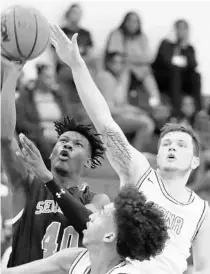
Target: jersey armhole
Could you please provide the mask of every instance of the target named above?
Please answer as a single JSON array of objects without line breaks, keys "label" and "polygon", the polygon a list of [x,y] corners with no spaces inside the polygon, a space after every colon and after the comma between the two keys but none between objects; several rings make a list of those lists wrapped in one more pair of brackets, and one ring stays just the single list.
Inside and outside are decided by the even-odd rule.
[{"label": "jersey armhole", "polygon": [[74,261],[70,267],[68,274],[72,274],[75,268],[79,262],[82,258],[84,256],[86,256],[84,255],[88,252],[87,249],[85,250],[80,252],[78,256],[76,257]]},{"label": "jersey armhole", "polygon": [[191,240],[191,242],[193,242],[195,238],[199,231],[199,229],[200,229],[203,222],[205,218],[206,214],[208,210],[208,202],[206,201],[204,201],[204,205],[202,213],[196,227],[195,231]]},{"label": "jersey armhole", "polygon": [[148,176],[153,170],[150,165],[149,167],[146,171],[141,177],[138,181],[136,185],[139,190],[140,188],[143,183],[147,178]]}]

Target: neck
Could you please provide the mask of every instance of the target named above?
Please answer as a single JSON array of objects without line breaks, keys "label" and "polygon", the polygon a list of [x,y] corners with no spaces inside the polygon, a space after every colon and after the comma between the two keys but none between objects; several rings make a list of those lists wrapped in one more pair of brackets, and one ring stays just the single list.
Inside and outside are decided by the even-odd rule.
[{"label": "neck", "polygon": [[66,173],[59,171],[52,170],[53,177],[56,183],[60,184],[61,185],[68,189],[68,188],[78,186],[80,183],[81,179],[79,174],[71,173],[73,174]]},{"label": "neck", "polygon": [[116,249],[110,248],[104,246],[101,248],[94,248],[94,247],[90,249],[88,247],[89,252],[89,256],[91,264],[91,270],[90,274],[105,274],[109,271],[114,267],[118,265],[122,260],[118,254],[117,255]]},{"label": "neck", "polygon": [[171,188],[172,190],[173,188],[176,189],[178,191],[184,188],[185,188],[186,185],[190,175],[191,170],[187,171],[189,172],[181,173],[183,172],[178,173],[177,171],[169,171],[161,170],[159,169],[158,171],[160,174],[165,184]]}]

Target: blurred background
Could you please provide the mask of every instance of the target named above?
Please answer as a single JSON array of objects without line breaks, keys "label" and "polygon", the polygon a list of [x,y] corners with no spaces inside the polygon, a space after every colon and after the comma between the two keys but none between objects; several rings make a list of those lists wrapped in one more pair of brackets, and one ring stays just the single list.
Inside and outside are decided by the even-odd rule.
[{"label": "blurred background", "polygon": [[[165,122],[174,121],[190,125],[198,132],[201,142],[201,165],[190,177],[188,185],[203,198],[210,202],[210,65],[210,36],[208,30],[210,23],[209,11],[210,1],[83,1],[75,2],[64,0],[30,0],[30,6],[36,7],[46,16],[49,21],[60,25],[70,39],[75,32],[79,33],[78,40],[79,48],[95,82],[106,99],[115,120],[121,127],[129,140],[135,148],[145,153],[152,166],[156,167],[157,142],[161,128]],[[53,126],[53,121],[59,119],[64,115],[74,116],[79,123],[91,123],[78,97],[70,69],[58,59],[53,47],[49,45],[46,51],[38,58],[27,63],[19,80],[16,92],[17,121],[16,130],[17,135],[22,132],[28,136],[38,147],[48,168],[50,168],[49,156],[52,148],[56,141],[56,137]],[[11,243],[11,228],[15,220],[11,214],[12,194],[8,186],[8,179],[1,167],[1,223],[2,231],[1,244],[2,266],[6,263],[8,256],[8,248]],[[102,166],[93,171],[87,170],[83,175],[85,180],[95,191],[108,194],[112,200],[119,187],[118,177],[105,158]],[[28,1],[18,0],[2,0],[1,5],[1,10],[15,4],[21,4],[28,5]],[[190,259],[188,273],[191,271],[192,259]]]}]

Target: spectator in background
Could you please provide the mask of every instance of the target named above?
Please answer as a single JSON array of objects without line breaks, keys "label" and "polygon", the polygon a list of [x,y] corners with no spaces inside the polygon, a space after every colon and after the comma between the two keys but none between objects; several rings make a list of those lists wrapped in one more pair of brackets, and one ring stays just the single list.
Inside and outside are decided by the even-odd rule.
[{"label": "spectator in background", "polygon": [[134,89],[141,84],[144,89],[150,94],[150,101],[154,105],[158,105],[160,100],[159,96],[159,92],[154,78],[151,70],[150,65],[152,61],[152,57],[150,52],[148,43],[146,35],[142,32],[142,25],[139,17],[136,12],[128,12],[125,16],[121,24],[118,28],[111,32],[108,39],[106,46],[105,52],[105,56],[111,52],[118,51],[125,55],[125,65],[127,69],[131,74],[131,83],[132,89]]},{"label": "spectator in background", "polygon": [[199,135],[200,139],[201,145],[202,150],[210,150],[210,95],[208,98],[207,95],[204,101],[204,109],[197,113],[195,117],[195,121],[194,126]]},{"label": "spectator in background", "polygon": [[189,95],[194,98],[196,105],[196,111],[199,111],[201,108],[201,90],[200,75],[196,70],[197,64],[194,47],[189,43],[189,26],[186,20],[179,20],[174,23],[175,41],[168,39],[164,39],[161,43],[159,47],[156,59],[153,64],[153,68],[154,74],[158,84],[161,93],[169,97],[171,100],[172,105],[177,115],[180,115],[181,109],[182,99],[185,94]]},{"label": "spectator in background", "polygon": [[100,71],[96,78],[96,83],[103,94],[108,104],[114,119],[117,122],[127,136],[128,135],[133,134],[134,136],[132,143],[135,148],[142,151],[145,151],[145,146],[151,139],[154,129],[154,125],[153,121],[146,112],[137,107],[132,105],[128,103],[128,91],[130,84],[130,72],[125,66],[125,55],[119,52],[111,52],[106,54],[105,61],[105,70]]},{"label": "spectator in background", "polygon": [[[77,39],[80,52],[87,65],[91,72],[95,73],[96,68],[96,64],[93,55],[93,41],[91,35],[89,31],[81,27],[80,24],[82,16],[82,10],[79,4],[75,3],[70,6],[66,12],[64,17],[65,23],[62,28],[64,32],[70,39],[74,33],[78,33],[78,39]],[[65,94],[67,102],[71,105],[72,109],[72,114],[76,120],[83,123],[88,122],[86,118],[87,116],[81,103],[78,95],[76,89],[73,79],[71,69],[59,59],[53,48],[53,53],[55,65],[57,76],[57,80],[60,86],[60,88]]]},{"label": "spectator in background", "polygon": [[187,95],[181,98],[181,108],[179,113],[176,112],[176,110],[173,111],[170,118],[171,122],[181,123],[185,123],[183,124],[194,126],[196,111],[195,101],[193,97]]},{"label": "spectator in background", "polygon": [[44,64],[37,64],[37,73],[38,77],[36,82],[33,81],[23,89],[24,90],[19,91],[19,96],[16,101],[17,117],[17,121],[16,128],[17,134],[21,133],[25,134],[36,144],[40,151],[48,168],[50,167],[50,163],[49,158],[52,148],[55,143],[57,138],[56,134],[54,130],[54,126],[53,121],[61,119],[62,116],[70,114],[70,107],[66,103],[65,95],[59,90],[54,77],[53,70],[48,66]]}]

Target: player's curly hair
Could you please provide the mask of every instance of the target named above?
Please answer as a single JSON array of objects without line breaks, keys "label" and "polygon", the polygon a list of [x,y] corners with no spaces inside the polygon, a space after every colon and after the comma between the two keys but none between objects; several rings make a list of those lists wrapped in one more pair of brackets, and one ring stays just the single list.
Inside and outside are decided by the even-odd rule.
[{"label": "player's curly hair", "polygon": [[167,227],[164,218],[163,213],[157,208],[153,202],[147,201],[143,193],[138,191],[136,187],[128,185],[121,190],[114,200],[115,210],[114,214],[117,231],[117,251],[119,255],[123,258],[129,257],[131,259],[136,259],[141,261],[148,260],[153,257],[161,253],[165,245],[165,243],[168,238]]},{"label": "player's curly hair", "polygon": [[56,132],[58,133],[58,137],[64,133],[68,131],[72,131],[77,132],[84,136],[89,142],[91,147],[91,163],[92,161],[91,168],[93,168],[93,169],[102,164],[101,163],[99,159],[100,158],[105,158],[103,157],[105,150],[105,148],[102,141],[99,138],[100,134],[94,133],[91,126],[87,125],[77,124],[73,117],[69,118],[71,117],[65,116],[67,117],[64,117],[63,121],[55,121],[54,123]]}]

